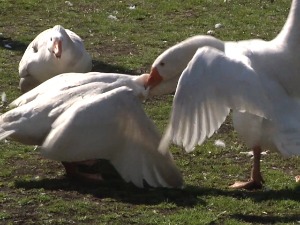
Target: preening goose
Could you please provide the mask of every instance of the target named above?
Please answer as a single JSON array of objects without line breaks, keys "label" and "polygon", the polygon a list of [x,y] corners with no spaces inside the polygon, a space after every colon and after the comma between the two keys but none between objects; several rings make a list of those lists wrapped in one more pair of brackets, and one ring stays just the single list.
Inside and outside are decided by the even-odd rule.
[{"label": "preening goose", "polygon": [[[199,47],[209,46],[207,47],[218,49],[217,53],[204,55],[208,52],[214,52],[206,49],[198,52],[193,61],[186,69],[184,73],[197,74],[196,69],[201,74],[203,64],[208,70],[200,77],[208,79],[211,74],[218,74],[217,78],[211,88],[211,93],[203,93],[209,100],[218,93],[221,78],[224,83],[224,77],[229,79],[238,78],[237,73],[232,70],[232,77],[225,75],[223,69],[231,70],[238,65],[244,65],[239,79],[244,79],[242,74],[251,70],[254,77],[258,77],[257,81],[261,87],[259,93],[269,100],[265,102],[267,108],[260,108],[261,97],[257,97],[256,110],[241,107],[239,100],[245,96],[238,92],[229,99],[220,98],[208,108],[202,101],[197,99],[202,93],[200,89],[198,91],[199,95],[191,93],[197,90],[197,82],[188,94],[184,95],[179,91],[185,83],[178,85],[174,102],[172,118],[180,119],[182,107],[189,103],[189,107],[196,107],[202,117],[194,116],[191,111],[188,115],[192,115],[195,121],[189,121],[189,128],[182,125],[175,126],[172,121],[165,140],[170,139],[182,144],[190,151],[196,143],[202,143],[203,138],[211,135],[217,129],[224,119],[228,110],[233,108],[233,119],[234,127],[254,153],[254,162],[250,180],[246,182],[237,182],[230,187],[237,188],[245,188],[249,189],[262,187],[263,180],[260,170],[260,155],[262,148],[268,148],[276,150],[287,156],[299,154],[298,140],[299,136],[299,124],[296,114],[300,113],[297,101],[300,95],[300,78],[299,74],[300,68],[300,32],[298,28],[300,24],[300,1],[293,0],[287,20],[281,32],[272,41],[254,40],[248,40],[237,42],[224,42],[225,48],[216,47],[217,41],[207,45],[200,41],[194,48],[195,53]],[[172,80],[178,80],[178,75],[186,68],[180,63],[169,59],[184,59],[188,62],[191,58],[182,51],[176,51],[176,55],[168,50],[155,60],[146,86],[152,88],[153,92],[168,84]],[[179,107],[179,99],[183,96],[189,96],[189,100],[184,103]],[[177,135],[175,128],[186,129],[185,136]],[[233,93],[238,86],[228,86],[227,94]],[[193,123],[202,124],[198,132],[194,133]],[[256,84],[253,89],[249,91],[253,96],[257,91]],[[220,115],[218,104],[225,107]],[[215,58],[222,58],[217,65]],[[255,106],[255,101],[252,101],[251,106]],[[187,140],[198,140],[202,140],[196,142]],[[206,109],[209,113],[203,114]],[[186,76],[185,80],[192,76]],[[177,70],[177,73],[170,72]],[[167,143],[162,143],[163,147]],[[229,105],[233,103],[238,105]]]},{"label": "preening goose", "polygon": [[42,32],[29,44],[19,64],[20,88],[22,92],[26,92],[33,88],[39,84],[56,75],[69,72],[79,72],[83,73],[91,71],[92,67],[92,59],[85,49],[82,39],[75,33],[58,25],[57,25]]},{"label": "preening goose", "polygon": [[[46,158],[63,162],[68,175],[84,179],[98,179],[100,178],[76,170],[76,165],[97,159],[108,159],[125,181],[134,183],[137,187],[144,187],[144,180],[152,187],[169,187],[180,188],[183,184],[181,173],[176,167],[170,152],[162,154],[157,150],[161,137],[154,124],[144,113],[140,99],[147,95],[144,85],[148,75],[132,76],[121,74],[115,74],[91,72],[86,74],[76,73],[67,73],[56,76],[21,96],[9,105],[13,108],[0,116],[0,139],[9,138],[28,145],[38,145],[41,153]],[[48,87],[52,87],[50,92]]]}]

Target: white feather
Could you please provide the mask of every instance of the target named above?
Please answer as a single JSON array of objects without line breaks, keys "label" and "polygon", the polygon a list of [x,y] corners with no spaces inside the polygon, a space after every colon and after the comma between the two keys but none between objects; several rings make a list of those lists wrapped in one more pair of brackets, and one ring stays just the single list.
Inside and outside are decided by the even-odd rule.
[{"label": "white feather", "polygon": [[146,115],[141,104],[140,97],[144,95],[145,89],[141,81],[146,79],[145,75],[135,76],[120,74],[90,72],[86,74],[72,73],[58,75],[48,80],[15,100],[10,106],[14,108],[0,116],[0,139],[8,137],[25,144],[39,145],[43,156],[50,159],[60,161],[82,161],[92,159],[108,159],[126,181],[130,181],[139,187],[144,187],[144,181],[154,187],[182,187],[183,183],[181,174],[174,162],[170,152],[160,153],[158,147],[161,137],[154,124]]}]

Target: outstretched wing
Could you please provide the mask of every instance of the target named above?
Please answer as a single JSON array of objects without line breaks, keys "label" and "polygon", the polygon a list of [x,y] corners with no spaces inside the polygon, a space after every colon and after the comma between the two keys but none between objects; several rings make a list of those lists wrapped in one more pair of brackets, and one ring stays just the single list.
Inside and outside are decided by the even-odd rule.
[{"label": "outstretched wing", "polygon": [[66,91],[69,89],[75,88],[86,85],[92,83],[98,83],[98,89],[103,89],[103,92],[107,91],[107,89],[112,89],[118,86],[123,86],[125,85],[135,89],[136,83],[139,84],[139,79],[144,79],[145,76],[141,75],[139,76],[135,76],[123,74],[113,73],[87,72],[89,73],[64,73],[53,77],[40,84],[40,85],[29,91],[13,101],[9,106],[12,108],[20,106],[28,103],[42,96],[47,95],[61,91],[61,92]]},{"label": "outstretched wing", "polygon": [[180,146],[183,146],[187,152],[192,151],[197,144],[201,145],[205,138],[210,136],[221,126],[231,109],[246,112],[267,118],[270,116],[268,102],[259,77],[251,68],[239,59],[229,58],[222,52],[212,48],[205,47],[198,50],[182,74],[177,87],[174,99],[173,104],[170,122],[160,146],[162,152],[166,149],[170,141]]},{"label": "outstretched wing", "polygon": [[55,122],[50,133],[42,145],[42,154],[48,158],[61,161],[78,161],[101,158],[109,160],[126,182],[130,181],[139,187],[143,187],[143,181],[154,187],[181,187],[183,183],[181,174],[177,168],[169,152],[163,154],[158,151],[160,136],[153,123],[146,115],[140,102],[131,89],[125,87],[121,87],[102,94],[96,95],[83,101],[77,102],[61,115]]}]

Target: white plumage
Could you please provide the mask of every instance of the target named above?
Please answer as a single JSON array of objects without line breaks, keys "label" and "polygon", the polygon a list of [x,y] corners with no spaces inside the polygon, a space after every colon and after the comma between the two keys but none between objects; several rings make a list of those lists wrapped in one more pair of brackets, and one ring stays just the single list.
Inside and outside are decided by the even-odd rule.
[{"label": "white plumage", "polygon": [[269,116],[268,99],[265,95],[264,89],[257,74],[248,66],[237,60],[226,57],[224,53],[213,48],[207,47],[203,47],[198,50],[180,77],[174,98],[170,130],[173,132],[169,135],[174,138],[171,140],[176,144],[184,147],[189,153],[197,144],[201,145],[205,138],[211,136],[221,125],[230,111],[230,109],[234,109],[238,111],[247,112],[261,117],[265,117]]},{"label": "white plumage", "polygon": [[56,75],[69,72],[82,72],[82,73],[91,71],[92,67],[92,59],[85,49],[82,39],[75,33],[58,25],[57,25],[42,32],[29,44],[19,64],[20,88],[22,92],[26,92],[39,84]]},{"label": "white plumage", "polygon": [[183,72],[179,80],[174,99],[170,126],[165,139],[171,138],[172,142],[185,148],[188,152],[193,150],[196,145],[201,145],[206,137],[210,137],[220,126],[224,121],[230,109],[234,110],[234,123],[236,131],[244,136],[249,146],[259,146],[278,151],[287,156],[300,154],[300,119],[299,121],[300,105],[296,100],[287,95],[283,87],[275,81],[256,73],[252,68],[235,58],[228,57],[222,52],[210,47],[204,47],[198,50],[187,67]]},{"label": "white plumage", "polygon": [[40,146],[41,155],[49,159],[66,162],[78,162],[96,159],[108,159],[126,182],[130,181],[139,187],[143,187],[143,181],[154,187],[182,187],[183,183],[180,171],[176,167],[170,151],[163,154],[158,151],[160,135],[152,121],[146,116],[139,98],[143,98],[147,93],[143,85],[148,75],[132,76],[121,74],[113,74],[92,72],[87,74],[75,73],[67,73],[56,76],[18,98],[9,105],[14,108],[0,116],[0,139],[8,137],[25,144]]},{"label": "white plumage", "polygon": [[[260,188],[263,181],[260,171],[260,154],[263,147],[278,151],[285,156],[300,155],[300,123],[299,119],[300,109],[298,101],[300,94],[300,65],[299,61],[300,55],[300,32],[298,28],[300,24],[300,1],[294,0],[287,20],[282,30],[276,38],[270,41],[256,40],[248,40],[237,42],[222,42],[213,38],[210,44],[205,41],[205,36],[198,36],[180,43],[166,51],[154,61],[147,85],[151,87],[153,91],[159,90],[173,79],[173,85],[178,78],[178,74],[183,71],[177,87],[173,105],[171,120],[161,145],[162,152],[167,146],[170,139],[175,143],[184,146],[187,151],[193,150],[194,146],[201,143],[218,129],[232,108],[234,126],[238,133],[253,150],[254,154],[254,163],[250,182],[238,182],[231,187],[238,188]],[[189,61],[197,50],[197,52],[185,70],[183,64]],[[197,44],[193,44],[191,49],[189,42],[196,40]],[[175,63],[182,58],[184,63]]]}]

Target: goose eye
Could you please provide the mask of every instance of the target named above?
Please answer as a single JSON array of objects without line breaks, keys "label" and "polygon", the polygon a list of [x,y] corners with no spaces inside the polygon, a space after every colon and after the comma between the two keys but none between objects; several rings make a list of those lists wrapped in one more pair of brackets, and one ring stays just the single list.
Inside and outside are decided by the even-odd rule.
[{"label": "goose eye", "polygon": [[51,36],[50,41],[52,41],[52,37]]},{"label": "goose eye", "polygon": [[164,66],[166,64],[164,62],[160,62],[160,66]]}]

